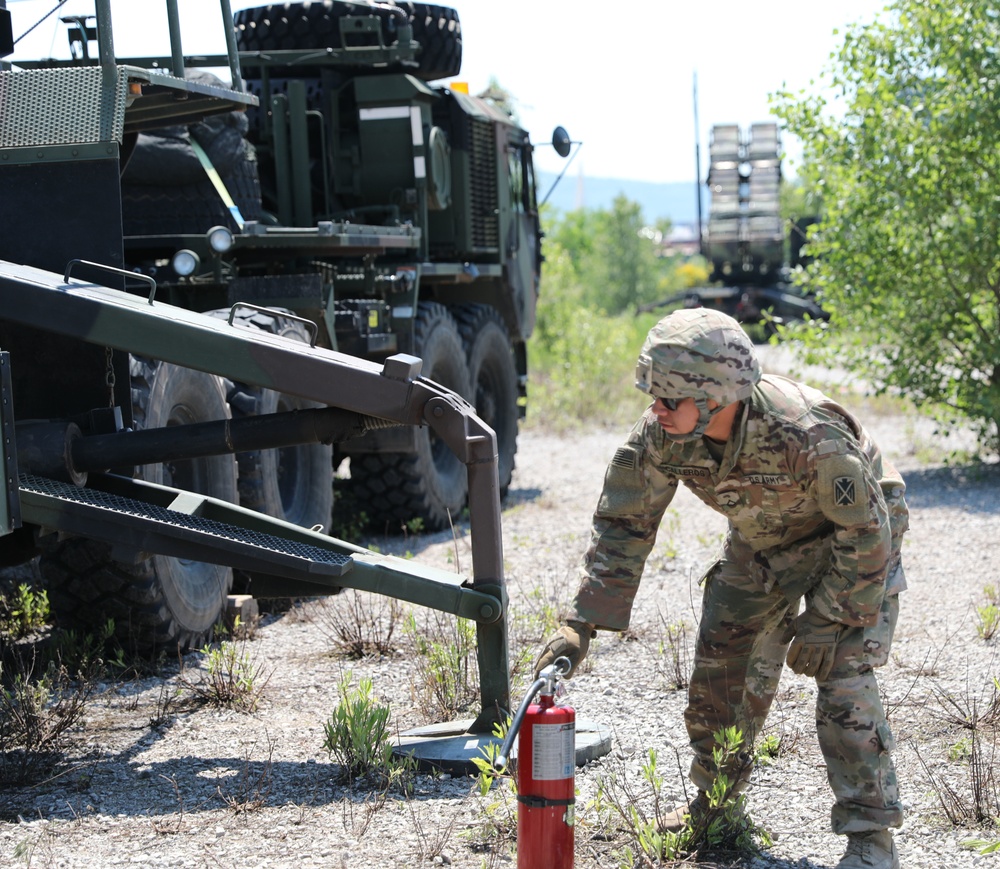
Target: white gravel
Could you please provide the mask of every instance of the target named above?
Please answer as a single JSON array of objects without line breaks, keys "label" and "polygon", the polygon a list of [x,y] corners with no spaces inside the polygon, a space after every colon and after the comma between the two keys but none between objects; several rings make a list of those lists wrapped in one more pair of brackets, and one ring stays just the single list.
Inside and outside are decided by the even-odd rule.
[{"label": "white gravel", "polygon": [[[179,682],[176,674],[113,686],[92,704],[84,724],[74,732],[56,779],[0,789],[0,867],[381,867],[443,864],[474,869],[515,864],[504,855],[473,850],[469,832],[484,821],[484,804],[466,777],[420,778],[414,798],[380,801],[371,789],[344,787],[322,746],[324,723],[337,703],[337,684],[344,672],[370,676],[400,730],[429,722],[416,671],[404,655],[357,662],[336,657],[329,636],[329,608],[340,606],[346,595],[265,618],[249,648],[268,681],[260,709],[251,715],[208,707],[178,711],[154,728],[150,723]],[[897,838],[904,869],[999,866],[998,859],[960,846],[967,837],[1000,837],[1000,831],[952,827],[937,799],[945,784],[966,801],[973,799],[968,765],[948,754],[969,732],[953,722],[947,699],[983,710],[995,696],[993,678],[1000,675],[995,642],[978,637],[976,613],[988,584],[1000,585],[996,546],[1000,533],[1000,467],[947,467],[946,453],[971,445],[958,433],[947,440],[914,414],[886,416],[884,410],[864,420],[907,480],[912,525],[903,550],[910,589],[904,594],[894,654],[879,676],[898,745],[896,759],[907,819]],[[678,653],[685,673],[700,609],[697,581],[722,538],[724,522],[682,490],[665,520],[640,593],[628,639],[601,634],[583,671],[568,684],[567,700],[582,717],[613,729],[613,753],[578,770],[577,867],[619,867],[622,840],[600,839],[596,810],[587,806],[601,777],[613,772],[638,784],[647,749],[657,749],[666,800],[682,799],[688,758],[682,715],[686,693],[675,688],[672,653],[661,649],[665,625],[685,625]],[[514,481],[504,515],[505,560],[513,617],[540,610],[544,598],[560,606],[570,597],[607,461],[632,422],[625,419],[615,431],[588,430],[557,437],[534,427],[522,433]],[[833,867],[845,843],[829,831],[830,795],[814,734],[812,681],[786,672],[767,730],[782,739],[775,762],[758,770],[750,796],[750,813],[777,838],[763,857],[737,865],[757,867]],[[375,543],[434,565],[469,570],[467,540],[438,536]],[[263,806],[238,814],[226,803],[260,797]],[[512,658],[541,638],[522,639],[513,631]],[[773,370],[788,364],[785,356],[765,351],[765,364]],[[985,731],[983,744],[991,751],[997,740]],[[192,679],[199,655],[185,661]]]}]

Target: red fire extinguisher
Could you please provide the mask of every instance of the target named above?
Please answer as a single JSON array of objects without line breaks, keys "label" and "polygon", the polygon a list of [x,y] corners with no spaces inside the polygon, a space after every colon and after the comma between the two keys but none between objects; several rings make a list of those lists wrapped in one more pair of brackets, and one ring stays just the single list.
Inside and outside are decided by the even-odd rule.
[{"label": "red fire extinguisher", "polygon": [[[497,769],[505,768],[514,739],[519,734],[517,768],[518,814],[517,845],[518,869],[572,869],[574,861],[575,790],[575,712],[571,707],[554,704],[559,678],[570,671],[571,665],[568,659],[560,657],[542,671],[527,693],[513,720],[495,764]],[[532,702],[537,694],[538,703]]]}]

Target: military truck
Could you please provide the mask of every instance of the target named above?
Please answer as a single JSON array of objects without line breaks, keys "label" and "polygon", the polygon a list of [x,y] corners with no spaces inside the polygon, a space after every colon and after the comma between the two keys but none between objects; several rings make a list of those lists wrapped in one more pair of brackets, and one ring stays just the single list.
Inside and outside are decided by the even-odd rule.
[{"label": "military truck", "polygon": [[[160,298],[186,308],[226,316],[235,300],[293,313],[298,320],[245,309],[238,315],[250,326],[297,335],[320,346],[378,362],[399,351],[422,357],[425,374],[470,400],[498,437],[500,493],[506,493],[514,468],[518,425],[527,403],[527,341],[533,330],[542,257],[531,140],[509,115],[489,101],[433,81],[460,73],[463,36],[457,11],[448,7],[419,3],[277,3],[238,11],[233,19],[241,72],[258,103],[243,112],[140,134],[122,178],[126,268],[155,278]],[[449,527],[468,501],[464,470],[449,450],[426,428],[374,431],[333,448],[338,514],[348,522],[362,513],[376,529],[396,532],[418,519],[428,531]],[[240,503],[306,526],[330,524],[330,449],[322,444],[265,455],[239,455]],[[235,418],[301,406],[297,398],[254,391],[239,382],[227,384],[226,399]],[[570,139],[560,127],[552,143],[565,157]]]},{"label": "military truck", "polygon": [[[119,177],[137,136],[168,123],[183,126],[257,105],[257,97],[243,90],[234,39],[227,55],[234,87],[206,83],[186,76],[180,41],[172,39],[172,67],[128,65],[115,57],[110,0],[96,0],[93,62],[0,67],[0,367],[0,560],[9,566],[36,557],[55,611],[64,624],[95,625],[113,617],[123,640],[141,649],[182,650],[204,643],[222,614],[236,569],[243,572],[255,597],[330,595],[348,587],[378,592],[476,621],[482,709],[470,730],[487,733],[509,710],[509,677],[496,436],[464,397],[424,376],[418,356],[394,351],[376,363],[315,344],[316,325],[251,301],[235,300],[223,319],[166,303],[155,278],[126,269]],[[465,469],[472,547],[472,577],[386,556],[238,505],[236,455],[342,442],[377,431],[426,427]],[[239,383],[260,402],[252,415],[233,416],[226,384]],[[0,58],[12,54],[11,13],[0,0]],[[250,326],[240,315],[246,310],[280,325],[269,333]],[[176,3],[166,2],[172,38],[179,33]],[[290,408],[260,400],[266,394],[287,395]],[[335,232],[343,245],[354,237],[342,227]],[[231,15],[228,0],[219,0],[224,19]]]},{"label": "military truck", "polygon": [[676,304],[715,307],[743,322],[757,323],[766,317],[775,320],[827,317],[815,300],[799,291],[791,280],[791,270],[800,262],[805,226],[801,221],[787,227],[780,213],[781,147],[778,124],[771,122],[752,123],[747,131],[734,124],[713,125],[709,143],[709,169],[706,180],[710,196],[708,218],[704,233],[700,233],[701,253],[709,266],[712,285],[691,288],[655,304],[644,306],[643,311]]}]

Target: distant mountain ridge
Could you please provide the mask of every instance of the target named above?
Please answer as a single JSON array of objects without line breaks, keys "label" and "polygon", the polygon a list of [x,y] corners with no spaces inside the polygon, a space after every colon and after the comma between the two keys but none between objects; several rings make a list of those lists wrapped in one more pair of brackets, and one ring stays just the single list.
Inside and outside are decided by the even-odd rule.
[{"label": "distant mountain ridge", "polygon": [[[634,180],[578,176],[568,172],[549,195],[547,204],[563,213],[582,207],[590,209],[608,209],[619,194],[641,206],[644,219],[651,224],[660,218],[668,218],[675,224],[693,224],[698,220],[695,181],[657,183]],[[538,171],[538,196],[540,201],[548,194],[557,175],[553,173]],[[703,215],[707,215],[708,200],[707,191],[703,183],[701,187]]]}]

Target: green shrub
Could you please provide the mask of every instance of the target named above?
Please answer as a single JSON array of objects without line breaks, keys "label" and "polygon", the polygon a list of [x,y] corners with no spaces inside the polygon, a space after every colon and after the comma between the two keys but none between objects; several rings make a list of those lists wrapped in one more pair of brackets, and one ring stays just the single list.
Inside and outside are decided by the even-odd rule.
[{"label": "green shrub", "polygon": [[634,386],[635,362],[646,335],[658,318],[655,314],[636,317],[631,314],[609,316],[602,311],[581,307],[569,296],[549,296],[540,299],[537,329],[528,347],[532,377],[529,418],[557,431],[571,429],[583,421],[616,424],[632,420],[648,402]]},{"label": "green shrub", "polygon": [[36,590],[27,583],[21,583],[8,594],[0,597],[0,634],[15,639],[23,638],[37,631],[46,625],[50,617],[49,601],[45,590]]},{"label": "green shrub", "polygon": [[477,635],[475,623],[467,619],[456,618],[433,611],[427,615],[432,620],[425,624],[418,624],[413,613],[409,613],[404,624],[405,633],[412,640],[416,654],[414,660],[420,678],[416,687],[422,704],[439,720],[446,720],[469,710],[478,701],[479,685],[477,663]]},{"label": "green shrub", "polygon": [[343,767],[345,778],[354,779],[374,772],[388,776],[393,766],[389,727],[390,707],[378,704],[373,694],[373,684],[371,678],[362,678],[355,689],[351,687],[352,673],[347,671],[338,687],[340,702],[324,726],[325,736],[323,747],[333,759]]}]

